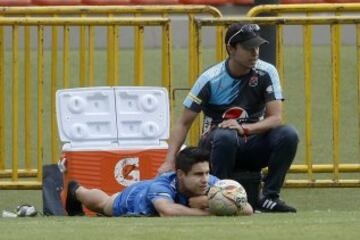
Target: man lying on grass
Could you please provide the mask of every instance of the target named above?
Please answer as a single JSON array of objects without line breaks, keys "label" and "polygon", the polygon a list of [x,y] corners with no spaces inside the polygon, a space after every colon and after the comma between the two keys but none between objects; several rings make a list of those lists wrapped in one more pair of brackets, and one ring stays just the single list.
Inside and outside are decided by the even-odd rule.
[{"label": "man lying on grass", "polygon": [[[143,181],[134,184],[130,186],[123,191],[110,196],[98,189],[90,189],[80,186],[78,182],[74,181],[69,181],[66,203],[66,209],[69,216],[83,215],[82,206],[101,214],[108,216],[157,216],[202,216],[209,215],[207,194],[210,187],[219,179],[209,174],[209,154],[207,151],[193,147],[188,147],[178,153],[175,164],[176,172],[166,173],[152,180]],[[245,203],[243,215],[251,215],[253,211],[249,203]]]}]

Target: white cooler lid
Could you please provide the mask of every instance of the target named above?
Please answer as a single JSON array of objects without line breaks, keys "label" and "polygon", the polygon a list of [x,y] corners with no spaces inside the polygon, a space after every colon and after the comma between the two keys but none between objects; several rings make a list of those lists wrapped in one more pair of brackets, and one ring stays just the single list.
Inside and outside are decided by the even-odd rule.
[{"label": "white cooler lid", "polygon": [[89,88],[79,88],[58,90],[56,94],[56,107],[59,135],[62,142],[69,143],[65,145],[77,148],[112,148],[117,147],[158,145],[169,137],[169,127],[170,123],[169,114],[169,100],[167,90],[161,87],[93,87]]}]

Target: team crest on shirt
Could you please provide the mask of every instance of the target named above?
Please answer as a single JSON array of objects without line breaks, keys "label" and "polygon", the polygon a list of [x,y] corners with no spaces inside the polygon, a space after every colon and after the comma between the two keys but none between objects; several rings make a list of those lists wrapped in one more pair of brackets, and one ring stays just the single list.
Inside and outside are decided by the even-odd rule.
[{"label": "team crest on shirt", "polygon": [[252,87],[256,87],[258,84],[258,76],[255,75],[251,77],[249,81],[249,86]]}]

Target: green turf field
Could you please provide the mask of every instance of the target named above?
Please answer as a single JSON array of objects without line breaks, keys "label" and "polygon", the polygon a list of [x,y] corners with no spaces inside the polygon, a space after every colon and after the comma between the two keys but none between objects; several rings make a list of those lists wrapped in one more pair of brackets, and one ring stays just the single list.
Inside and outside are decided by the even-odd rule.
[{"label": "green turf field", "polygon": [[303,240],[304,239],[315,240],[336,239],[351,240],[358,239],[359,235],[358,229],[360,212],[341,212],[335,213],[330,211],[328,212],[306,212],[295,215],[256,215],[252,217],[235,218],[233,217],[212,217],[184,218],[184,217],[160,219],[161,218],[105,218],[94,218],[90,219],[72,218],[61,218],[43,219],[39,218],[18,220],[13,219],[1,220],[0,229],[2,233],[2,238],[10,240],[31,239],[118,239],[137,240],[141,239],[156,240],[165,240],[172,239],[177,240],[188,239],[194,240],[227,239],[231,240],[240,239],[268,239],[272,240],[285,239]]},{"label": "green turf field", "polygon": [[[221,239],[272,239],[276,240],[295,239],[302,239],[327,240],[331,239],[356,240],[360,235],[359,229],[360,221],[360,189],[284,189],[283,196],[286,200],[298,207],[299,212],[295,214],[258,214],[248,217],[189,217],[165,218],[103,218],[95,217],[91,218],[81,217],[42,217],[15,219],[7,218],[0,218],[0,225],[1,239],[24,239],[28,240],[49,239],[123,239],[131,240],[148,239],[192,239],[196,240]],[[8,204],[10,208],[16,203],[21,203],[20,199],[41,205],[39,193],[32,191],[10,192],[0,191],[0,195],[10,200]],[[0,206],[5,206],[2,200]]]},{"label": "green turf field", "polygon": [[[282,196],[285,200],[298,208],[298,214],[259,214],[252,217],[226,217],[168,218],[70,218],[60,217],[24,219],[0,219],[0,239],[123,239],[239,239],[243,238],[254,239],[314,239],[318,240],[341,239],[358,239],[360,235],[360,189],[326,189],[285,189]],[[331,81],[330,48],[321,46],[314,49],[313,98],[313,153],[314,163],[332,163],[331,99]],[[340,121],[341,141],[340,152],[342,161],[348,163],[360,163],[359,144],[359,124],[357,99],[356,54],[354,47],[344,46],[342,50],[341,65],[341,116]],[[296,126],[299,130],[301,140],[295,162],[304,163],[304,95],[302,51],[299,47],[286,47],[285,52],[285,82],[284,89],[286,98],[285,113],[286,121]],[[11,210],[21,203],[32,203],[41,210],[42,206],[40,191],[8,191],[0,190],[0,210],[6,209]],[[174,53],[174,84],[177,88],[187,86],[187,50],[177,49]],[[160,70],[148,64],[160,62],[159,50],[148,50],[145,54],[145,85],[160,85]],[[132,52],[124,51],[120,56],[120,77],[121,85],[128,85],[132,83]],[[97,69],[95,76],[97,86],[104,85],[106,81],[105,63],[106,59],[104,51],[97,51],[95,56]],[[78,80],[78,52],[72,52],[71,59],[71,87],[76,87]],[[6,157],[7,167],[10,167],[11,114],[7,114],[6,136],[8,140],[6,144]],[[46,52],[45,92],[49,90],[50,68],[50,54]],[[215,63],[213,50],[204,50],[204,66]],[[49,135],[45,135],[45,148],[44,155],[46,162],[50,162],[49,145]],[[176,96],[176,111],[178,114],[185,93],[180,91]],[[343,178],[360,179],[360,173],[342,174]],[[6,74],[6,89],[11,92],[10,69]],[[45,132],[49,132],[49,111],[45,110],[45,117]],[[49,109],[49,95],[45,94],[45,109]],[[290,175],[289,178],[307,178],[303,175]],[[7,96],[5,100],[7,106],[11,107],[11,99]],[[33,99],[36,100],[36,84],[34,84]],[[11,54],[7,53],[6,61],[10,61]],[[33,149],[33,159],[37,159],[35,149]],[[34,82],[36,83],[36,73],[32,72]],[[332,175],[326,174],[325,178],[332,178]],[[23,159],[23,148],[19,153]],[[20,99],[23,89],[20,86]],[[37,68],[34,62],[33,72]],[[34,141],[38,138],[34,132]],[[36,122],[35,113],[32,119]],[[37,106],[33,106],[35,112]]]}]

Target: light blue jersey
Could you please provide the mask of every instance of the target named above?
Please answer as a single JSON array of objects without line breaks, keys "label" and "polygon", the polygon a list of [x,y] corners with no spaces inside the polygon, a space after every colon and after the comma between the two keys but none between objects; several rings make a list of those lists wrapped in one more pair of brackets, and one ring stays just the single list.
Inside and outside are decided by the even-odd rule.
[{"label": "light blue jersey", "polygon": [[[182,194],[178,192],[178,185],[176,175],[173,171],[172,173],[166,173],[152,180],[148,180],[139,182],[132,185],[127,188],[116,197],[113,204],[113,216],[125,216],[123,215],[132,216],[153,216],[158,214],[153,204],[154,201],[158,199],[168,199],[169,201],[188,206],[188,198]],[[219,179],[214,176],[210,175],[208,183],[209,183],[209,187],[215,184]]]},{"label": "light blue jersey", "polygon": [[265,104],[271,101],[284,99],[281,88],[278,74],[276,68],[272,65],[261,60],[257,61],[255,67],[246,74],[239,77],[232,76],[230,72],[227,59],[211,67],[203,72],[199,77],[188,94],[183,103],[185,107],[197,113],[203,110],[204,116],[204,127],[203,132],[207,132],[211,125],[216,125],[223,121],[229,113],[235,110],[240,112],[236,118],[240,122],[251,123],[256,122],[264,118],[265,114]]}]

